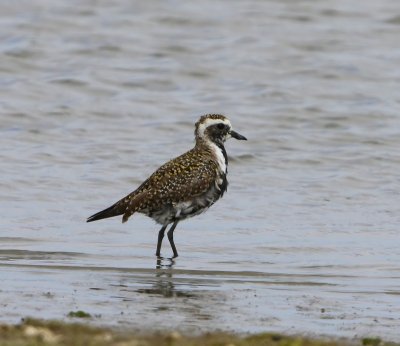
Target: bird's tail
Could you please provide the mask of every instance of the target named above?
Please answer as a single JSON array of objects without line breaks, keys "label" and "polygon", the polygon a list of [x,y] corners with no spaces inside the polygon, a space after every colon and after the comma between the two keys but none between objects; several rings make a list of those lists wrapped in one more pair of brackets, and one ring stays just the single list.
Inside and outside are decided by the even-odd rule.
[{"label": "bird's tail", "polygon": [[111,206],[91,216],[87,220],[87,222],[90,222],[106,218],[108,218],[124,214],[122,221],[123,223],[127,221],[131,215],[133,215],[137,211],[141,209],[142,203],[146,198],[147,194],[147,191],[143,191],[138,194],[136,190],[129,195],[123,198]]},{"label": "bird's tail", "polygon": [[101,219],[108,218],[116,216],[121,215],[124,213],[124,209],[119,207],[118,203],[117,203],[91,216],[87,219],[87,223],[88,222],[96,221]]}]

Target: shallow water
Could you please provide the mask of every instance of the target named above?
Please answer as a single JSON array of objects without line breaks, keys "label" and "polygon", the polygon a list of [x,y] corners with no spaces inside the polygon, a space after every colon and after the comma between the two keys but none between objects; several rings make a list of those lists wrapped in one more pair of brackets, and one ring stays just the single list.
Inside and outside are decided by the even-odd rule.
[{"label": "shallow water", "polygon": [[[400,220],[399,92],[399,4],[395,1],[332,1],[227,1],[195,3],[111,1],[62,1],[9,2],[1,5],[0,130],[1,165],[0,196],[2,216],[0,222],[0,321],[15,322],[26,316],[64,319],[71,310],[89,311],[95,324],[152,329],[178,328],[185,331],[232,330],[236,332],[274,331],[350,337],[371,335],[400,340],[400,244],[398,228]],[[86,225],[85,218],[129,193],[159,165],[193,146],[193,125],[200,114],[219,111],[229,116],[236,130],[250,139],[246,142],[230,141],[226,146],[230,158],[228,194],[205,214],[179,224],[175,237],[180,256],[174,262],[166,258],[158,263],[154,255],[158,226],[144,216],[136,215],[125,225],[115,218]],[[172,255],[166,238],[162,252],[166,257]]]}]

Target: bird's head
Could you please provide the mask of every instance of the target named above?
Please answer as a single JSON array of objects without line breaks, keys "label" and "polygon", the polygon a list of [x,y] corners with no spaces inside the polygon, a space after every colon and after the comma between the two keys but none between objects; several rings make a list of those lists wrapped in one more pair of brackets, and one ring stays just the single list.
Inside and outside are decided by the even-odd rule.
[{"label": "bird's head", "polygon": [[208,114],[200,117],[200,119],[196,122],[195,127],[195,135],[196,141],[200,140],[209,141],[219,144],[223,144],[226,140],[232,137],[238,140],[247,140],[245,137],[236,132],[232,130],[232,126],[228,118],[222,115],[218,114]]}]

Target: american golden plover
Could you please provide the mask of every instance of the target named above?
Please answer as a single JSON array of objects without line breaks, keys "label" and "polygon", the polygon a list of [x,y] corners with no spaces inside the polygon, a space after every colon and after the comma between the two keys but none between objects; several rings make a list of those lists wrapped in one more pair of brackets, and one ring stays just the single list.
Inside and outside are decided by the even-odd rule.
[{"label": "american golden plover", "polygon": [[161,245],[167,225],[172,224],[167,234],[174,256],[178,257],[178,253],[173,240],[173,233],[179,221],[202,213],[222,197],[228,186],[227,175],[228,157],[223,143],[230,137],[240,140],[246,140],[246,138],[233,130],[230,122],[225,116],[218,114],[209,114],[200,117],[195,126],[195,144],[194,148],[180,156],[164,164],[158,169],[134,191],[108,208],[89,217],[86,222],[90,222],[123,214],[122,222],[126,222],[133,213],[137,212],[142,213],[150,217],[163,226],[159,232],[156,252],[156,256],[160,256]]}]

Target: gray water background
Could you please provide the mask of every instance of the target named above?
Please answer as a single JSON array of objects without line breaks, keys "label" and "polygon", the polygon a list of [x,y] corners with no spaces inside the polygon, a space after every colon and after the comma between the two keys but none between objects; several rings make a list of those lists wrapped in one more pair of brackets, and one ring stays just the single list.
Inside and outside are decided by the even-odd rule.
[{"label": "gray water background", "polygon": [[[92,1],[35,1],[3,1],[0,5],[0,211],[0,322],[14,323],[27,316],[68,320],[67,313],[78,309],[92,313],[94,324],[150,330],[169,329],[197,332],[220,329],[242,333],[266,331],[352,337],[371,335],[400,340],[400,247],[399,232],[400,152],[400,3],[393,0],[372,1],[319,0],[313,1],[203,1],[199,2],[106,0]],[[161,164],[193,146],[193,126],[199,115],[219,111],[229,116],[235,129],[249,138],[247,142],[230,140],[226,145],[230,160],[228,194],[205,214],[179,224],[175,238],[181,256],[173,263],[167,259],[157,263],[154,255],[158,226],[144,216],[136,215],[125,225],[115,218],[86,225],[86,217],[106,207],[134,189]],[[163,255],[171,256],[168,241],[164,242]]]}]

